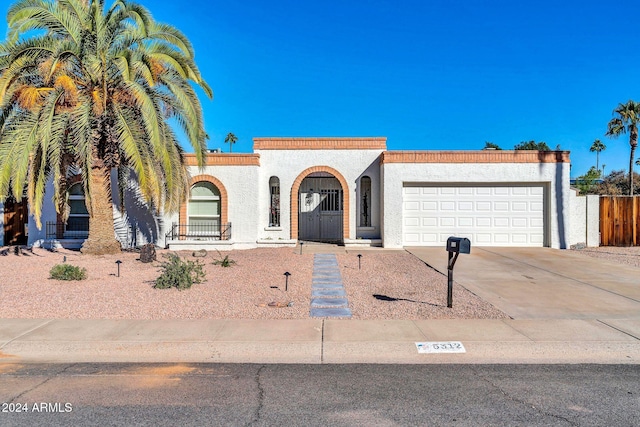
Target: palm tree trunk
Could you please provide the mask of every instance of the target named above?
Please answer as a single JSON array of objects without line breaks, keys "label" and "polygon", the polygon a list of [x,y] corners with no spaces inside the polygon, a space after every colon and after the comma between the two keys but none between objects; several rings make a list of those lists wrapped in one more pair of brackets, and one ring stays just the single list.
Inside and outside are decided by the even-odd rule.
[{"label": "palm tree trunk", "polygon": [[630,144],[631,148],[629,168],[629,196],[633,196],[634,192],[633,181],[633,170],[635,151],[637,146],[638,140],[638,129],[634,126],[630,131]]},{"label": "palm tree trunk", "polygon": [[[81,253],[98,255],[119,253],[122,247],[115,237],[114,227],[113,208],[110,187],[110,172],[106,166],[99,160],[94,163],[90,176],[91,184],[91,205],[89,223],[89,236],[82,246]],[[97,164],[103,166],[95,166]]]}]

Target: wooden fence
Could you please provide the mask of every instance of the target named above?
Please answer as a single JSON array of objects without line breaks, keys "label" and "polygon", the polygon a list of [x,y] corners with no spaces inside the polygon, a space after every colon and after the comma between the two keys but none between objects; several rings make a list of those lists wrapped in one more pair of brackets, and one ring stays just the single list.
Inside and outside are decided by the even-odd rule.
[{"label": "wooden fence", "polygon": [[[8,198],[4,204],[4,242],[0,241],[0,246],[4,244],[7,245],[27,244],[27,236],[25,226],[28,221],[28,209],[26,199],[24,199],[19,203],[15,202],[12,198]],[[2,210],[0,207],[0,214],[2,214]]]},{"label": "wooden fence", "polygon": [[640,246],[640,196],[600,196],[600,240],[602,246]]}]

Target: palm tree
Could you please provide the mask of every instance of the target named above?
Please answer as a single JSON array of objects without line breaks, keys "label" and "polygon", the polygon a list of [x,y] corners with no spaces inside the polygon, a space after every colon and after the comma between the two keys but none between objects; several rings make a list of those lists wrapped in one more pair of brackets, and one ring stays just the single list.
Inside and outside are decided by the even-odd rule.
[{"label": "palm tree", "polygon": [[225,143],[229,143],[230,151],[229,151],[231,154],[232,150],[232,145],[236,142],[238,138],[232,133],[228,133],[224,141]]},{"label": "palm tree", "polygon": [[595,139],[591,147],[590,148],[590,152],[596,152],[597,160],[596,168],[599,172],[599,156],[600,152],[605,150],[607,146],[598,139]]},{"label": "palm tree", "polygon": [[64,215],[67,199],[67,179],[71,168],[80,172],[89,214],[89,236],[81,249],[86,253],[112,253],[121,250],[114,233],[111,170],[119,172],[117,190],[122,195],[131,171],[136,175],[144,199],[154,210],[177,211],[188,189],[188,175],[183,160],[183,151],[169,123],[172,119],[182,127],[202,166],[207,147],[201,106],[191,82],[200,86],[210,98],[212,93],[195,64],[193,48],[187,38],[172,26],[155,22],[146,8],[126,0],[117,0],[108,8],[103,0],[19,0],[9,8],[7,19],[9,28],[7,40],[0,45],[0,198],[11,193],[19,200],[25,184],[31,211],[40,229],[46,182],[52,181],[54,190],[53,197],[58,213]]},{"label": "palm tree", "polygon": [[617,137],[628,132],[629,134],[629,142],[631,149],[629,161],[629,187],[630,195],[633,195],[633,174],[634,156],[638,141],[638,125],[640,122],[640,104],[630,100],[625,104],[619,104],[617,108],[613,111],[614,118],[609,121],[606,136],[613,137]]}]

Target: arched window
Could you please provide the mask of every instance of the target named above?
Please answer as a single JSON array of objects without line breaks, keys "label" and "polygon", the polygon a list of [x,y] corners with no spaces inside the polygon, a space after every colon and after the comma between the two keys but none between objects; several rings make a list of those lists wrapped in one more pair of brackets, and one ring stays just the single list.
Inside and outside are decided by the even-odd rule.
[{"label": "arched window", "polygon": [[360,227],[371,227],[371,179],[367,176],[363,176],[360,181]]},{"label": "arched window", "polygon": [[211,235],[220,233],[220,214],[221,210],[220,193],[217,187],[209,182],[203,181],[197,183],[192,186],[187,209],[188,223],[188,234],[197,235]]},{"label": "arched window", "polygon": [[65,237],[69,238],[74,237],[87,237],[89,229],[89,213],[86,207],[84,191],[81,183],[75,183],[68,190],[69,198],[68,202],[70,207],[69,214],[66,224],[65,231]]},{"label": "arched window", "polygon": [[269,179],[270,194],[269,227],[280,227],[280,186],[279,177],[273,176]]}]

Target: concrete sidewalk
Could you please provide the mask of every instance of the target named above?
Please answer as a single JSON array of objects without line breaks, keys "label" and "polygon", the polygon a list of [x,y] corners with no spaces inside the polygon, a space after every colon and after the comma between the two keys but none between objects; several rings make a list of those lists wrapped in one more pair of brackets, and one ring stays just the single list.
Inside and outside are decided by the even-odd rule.
[{"label": "concrete sidewalk", "polygon": [[[3,363],[88,363],[92,362],[207,363],[408,363],[412,364],[435,363],[485,364],[490,363],[580,363],[640,364],[640,319],[458,320],[382,321],[309,319],[305,320],[65,320],[1,319],[0,324],[0,370]],[[415,343],[425,341],[461,341],[467,351],[461,354],[418,354]]]}]

